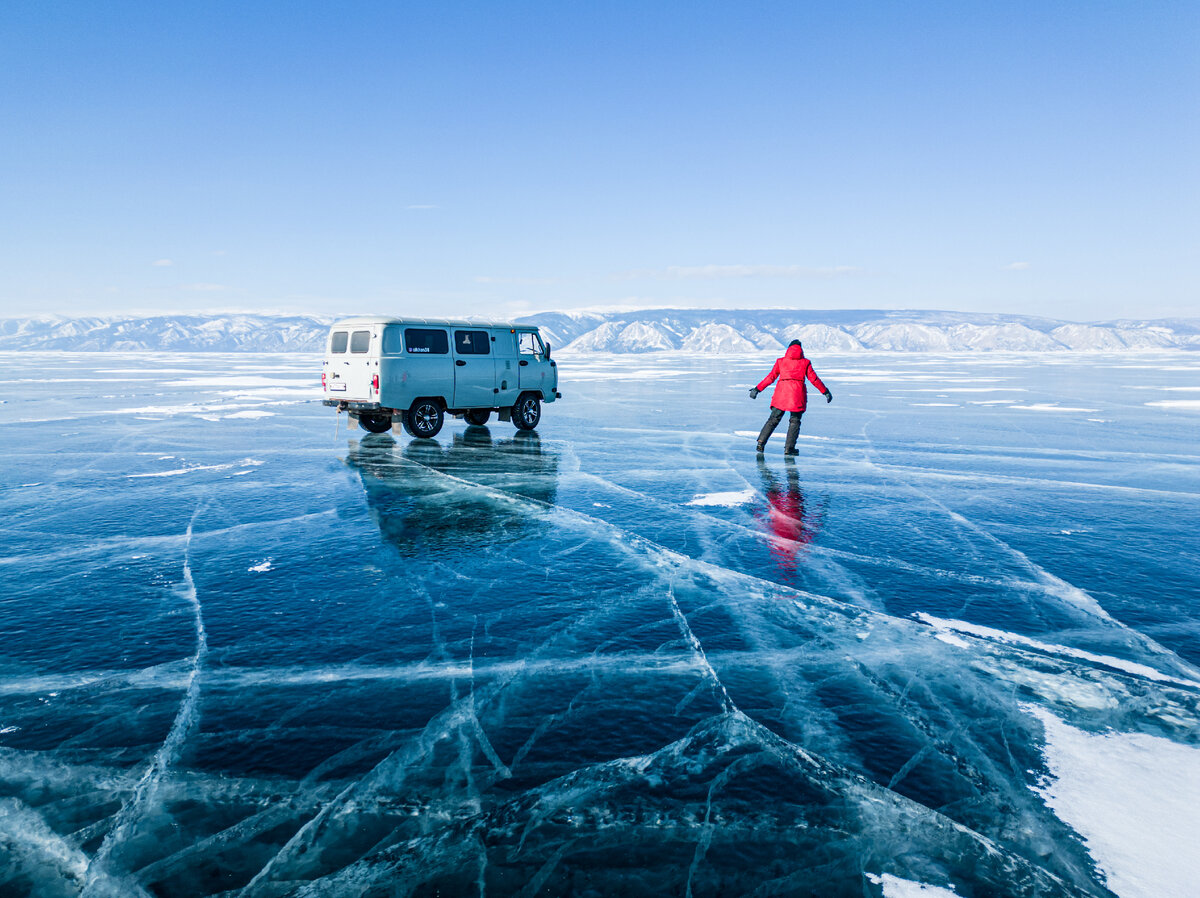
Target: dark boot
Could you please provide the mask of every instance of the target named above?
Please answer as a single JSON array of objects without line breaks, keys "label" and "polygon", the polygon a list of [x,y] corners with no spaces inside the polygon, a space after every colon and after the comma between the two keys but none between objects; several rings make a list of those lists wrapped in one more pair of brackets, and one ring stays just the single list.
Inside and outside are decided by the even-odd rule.
[{"label": "dark boot", "polygon": [[759,453],[763,451],[768,440],[782,419],[784,413],[782,410],[772,407],[768,419],[764,424],[759,434],[757,444]]},{"label": "dark boot", "polygon": [[792,412],[790,416],[789,425],[785,441],[784,456],[794,456],[798,455],[796,444],[801,424],[802,412]]}]

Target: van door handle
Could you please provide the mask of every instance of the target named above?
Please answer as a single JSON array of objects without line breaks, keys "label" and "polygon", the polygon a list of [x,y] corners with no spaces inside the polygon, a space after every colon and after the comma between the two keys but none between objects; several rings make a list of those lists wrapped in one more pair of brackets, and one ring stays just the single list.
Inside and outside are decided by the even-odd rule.
[{"label": "van door handle", "polygon": [[458,366],[464,366],[466,365],[466,361],[462,360],[456,360],[455,364]]},{"label": "van door handle", "polygon": [[529,362],[526,360],[521,360],[518,364],[522,367],[528,366]]}]

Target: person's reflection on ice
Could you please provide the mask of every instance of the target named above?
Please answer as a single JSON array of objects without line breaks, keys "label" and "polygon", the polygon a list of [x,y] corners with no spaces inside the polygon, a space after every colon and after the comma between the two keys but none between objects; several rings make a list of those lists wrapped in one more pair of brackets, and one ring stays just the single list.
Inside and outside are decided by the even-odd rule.
[{"label": "person's reflection on ice", "polygon": [[756,512],[756,516],[771,538],[771,551],[780,572],[788,579],[794,579],[800,559],[807,553],[807,548],[819,532],[823,516],[822,509],[814,509],[806,504],[805,496],[800,484],[798,470],[790,458],[786,463],[786,476],[781,479],[760,457],[758,466],[767,503]]}]

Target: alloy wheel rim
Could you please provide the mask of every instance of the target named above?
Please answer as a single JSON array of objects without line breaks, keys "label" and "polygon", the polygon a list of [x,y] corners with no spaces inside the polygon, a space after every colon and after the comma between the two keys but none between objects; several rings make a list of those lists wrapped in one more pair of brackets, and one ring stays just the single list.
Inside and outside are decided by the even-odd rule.
[{"label": "alloy wheel rim", "polygon": [[415,417],[415,421],[416,429],[422,432],[428,432],[432,430],[435,416],[429,406],[422,406],[418,408]]}]

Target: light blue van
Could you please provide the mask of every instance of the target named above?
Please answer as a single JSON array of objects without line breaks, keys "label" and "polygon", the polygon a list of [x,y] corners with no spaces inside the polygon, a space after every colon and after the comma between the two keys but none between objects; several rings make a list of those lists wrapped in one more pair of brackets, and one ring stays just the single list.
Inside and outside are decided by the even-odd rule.
[{"label": "light blue van", "polygon": [[534,430],[541,419],[541,405],[560,398],[556,363],[550,358],[550,347],[533,326],[477,320],[446,320],[360,317],[341,320],[331,327],[323,368],[324,404],[347,412],[365,430],[378,434],[398,426],[413,437],[430,438],[439,433],[446,415],[465,418],[469,424],[484,425],[494,410],[501,421],[510,421],[520,430]]}]

